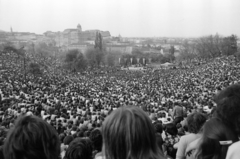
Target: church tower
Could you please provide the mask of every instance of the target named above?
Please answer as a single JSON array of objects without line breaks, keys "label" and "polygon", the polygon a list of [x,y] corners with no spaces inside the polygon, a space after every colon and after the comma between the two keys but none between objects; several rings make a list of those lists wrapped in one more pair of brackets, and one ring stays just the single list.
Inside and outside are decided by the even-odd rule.
[{"label": "church tower", "polygon": [[14,36],[13,30],[11,26],[10,31],[12,36]]},{"label": "church tower", "polygon": [[80,24],[77,25],[78,32],[82,32],[82,28]]}]

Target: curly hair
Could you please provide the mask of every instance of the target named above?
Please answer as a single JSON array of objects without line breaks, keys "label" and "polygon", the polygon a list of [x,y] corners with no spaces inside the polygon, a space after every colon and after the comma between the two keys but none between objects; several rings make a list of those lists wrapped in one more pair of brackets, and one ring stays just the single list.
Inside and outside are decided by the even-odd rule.
[{"label": "curly hair", "polygon": [[226,88],[222,91],[215,97],[215,101],[217,105],[216,112],[216,116],[220,119],[237,133],[240,135],[240,85],[238,84],[234,84],[236,85],[232,85]]},{"label": "curly hair", "polygon": [[7,159],[58,159],[60,154],[60,141],[56,131],[46,122],[40,118],[39,118],[35,116],[22,116],[17,120],[15,125],[10,131],[7,136],[6,140],[3,147],[4,158]]},{"label": "curly hair", "polygon": [[198,133],[206,121],[208,119],[201,113],[195,112],[197,113],[190,114],[187,118],[187,124],[188,132],[196,134]]}]

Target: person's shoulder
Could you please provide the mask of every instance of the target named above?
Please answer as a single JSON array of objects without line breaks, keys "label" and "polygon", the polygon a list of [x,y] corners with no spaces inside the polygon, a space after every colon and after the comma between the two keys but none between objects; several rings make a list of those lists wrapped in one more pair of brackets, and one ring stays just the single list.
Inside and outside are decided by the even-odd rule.
[{"label": "person's shoulder", "polygon": [[187,144],[189,144],[201,137],[200,135],[191,133],[186,135],[185,135],[181,137],[181,140],[183,140],[187,142],[189,143]]},{"label": "person's shoulder", "polygon": [[229,148],[229,149],[233,149],[238,148],[240,150],[239,146],[240,148],[240,141],[237,142],[233,143]]},{"label": "person's shoulder", "polygon": [[190,134],[188,134],[181,136],[181,140],[188,139],[186,138],[192,137],[192,136],[191,132]]},{"label": "person's shoulder", "polygon": [[200,134],[189,133],[185,135],[183,136],[185,137],[193,137],[200,136]]},{"label": "person's shoulder", "polygon": [[235,159],[239,158],[240,154],[240,147],[239,149],[240,145],[240,141],[239,141],[235,143],[230,146],[228,150],[226,159]]},{"label": "person's shoulder", "polygon": [[101,153],[103,152],[100,152],[96,154],[94,158],[95,159],[105,159],[105,156]]}]

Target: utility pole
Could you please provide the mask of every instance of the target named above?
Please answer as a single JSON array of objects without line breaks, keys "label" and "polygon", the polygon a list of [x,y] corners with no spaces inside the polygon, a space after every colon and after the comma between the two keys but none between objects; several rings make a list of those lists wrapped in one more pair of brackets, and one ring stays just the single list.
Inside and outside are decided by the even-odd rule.
[{"label": "utility pole", "polygon": [[54,66],[54,74],[55,76],[56,66],[56,52],[55,50],[54,57],[54,63],[55,61]]},{"label": "utility pole", "polygon": [[24,74],[25,84],[26,82],[26,63],[25,54],[24,56]]},{"label": "utility pole", "polygon": [[2,60],[1,61],[1,69],[3,69],[3,51],[0,52],[1,54],[0,55]]},{"label": "utility pole", "polygon": [[1,56],[2,58],[1,57],[2,61],[1,59],[2,63],[1,69],[2,68],[3,70],[4,66],[4,61],[3,57],[4,59],[3,52],[1,52]]}]

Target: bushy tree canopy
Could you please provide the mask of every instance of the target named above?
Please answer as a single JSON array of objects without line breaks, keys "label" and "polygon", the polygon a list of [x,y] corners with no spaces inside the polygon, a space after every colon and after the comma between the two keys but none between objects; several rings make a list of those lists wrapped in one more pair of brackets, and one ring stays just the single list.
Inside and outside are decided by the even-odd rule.
[{"label": "bushy tree canopy", "polygon": [[82,53],[78,50],[74,49],[76,50],[72,50],[68,51],[68,53],[66,55],[65,61],[68,67],[66,68],[73,70],[79,71],[80,70],[84,70],[87,66],[87,62],[85,58]]},{"label": "bushy tree canopy", "polygon": [[182,44],[182,48],[180,50],[180,57],[178,57],[182,60],[186,60],[196,58],[211,58],[218,57],[224,55],[234,55],[237,51],[237,36],[235,35],[233,35],[225,37],[220,36],[218,34],[214,35],[206,36],[196,39],[190,43],[187,41],[186,41]]}]

